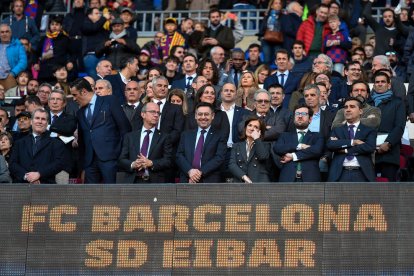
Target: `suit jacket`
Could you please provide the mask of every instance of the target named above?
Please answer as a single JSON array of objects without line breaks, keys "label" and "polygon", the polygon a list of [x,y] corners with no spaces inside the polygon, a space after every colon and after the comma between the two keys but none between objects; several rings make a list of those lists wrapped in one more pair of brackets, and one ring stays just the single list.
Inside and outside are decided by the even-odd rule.
[{"label": "suit jacket", "polygon": [[234,109],[234,112],[232,126],[230,131],[232,132],[232,137],[233,143],[241,142],[238,128],[239,123],[243,121],[243,118],[247,117],[250,115],[252,115],[252,112],[248,110],[243,108],[236,105]]},{"label": "suit jacket", "polygon": [[[225,112],[218,109],[216,109],[215,112],[215,116],[212,122],[212,127],[216,129],[220,129],[223,134],[228,138],[229,136],[230,131],[230,127],[227,115]],[[197,122],[196,121],[194,112],[193,112],[189,113],[186,117],[184,130],[193,130],[198,128]]]},{"label": "suit jacket", "polygon": [[[62,113],[50,126],[50,131],[65,136],[73,136],[74,133],[77,127],[77,124],[76,117],[70,114],[65,113],[67,112],[62,112]],[[51,121],[51,118],[49,118],[49,121]]]},{"label": "suit jacket", "polygon": [[128,106],[126,102],[125,104],[122,105],[122,108],[131,125],[132,129],[132,131],[136,131],[140,129],[141,129],[142,125],[141,110],[143,105],[141,103],[135,108],[134,109]]},{"label": "suit jacket", "polygon": [[[168,138],[168,135],[156,130],[153,135],[148,153],[148,159],[153,162],[153,166],[148,170],[149,174],[149,179],[151,183],[166,183],[165,174],[165,170],[172,166],[172,146]],[[131,169],[132,162],[135,161],[140,152],[140,144],[141,130],[128,133],[124,136],[121,153],[118,164],[120,168],[127,172],[125,178],[125,183],[133,183],[135,177],[137,172]]]},{"label": "suit jacket", "polygon": [[[122,81],[120,74],[121,73],[119,73],[112,75],[108,75],[103,78],[111,83],[112,89],[112,95],[116,96],[117,97],[120,104],[124,104],[126,101],[124,91],[125,93],[125,88],[126,84]],[[135,77],[132,77],[131,80],[137,81],[139,80]]]},{"label": "suit jacket", "polygon": [[[278,116],[274,116],[274,114],[269,110],[264,119],[266,126],[270,126],[270,128],[266,130],[265,134],[263,138],[264,141],[276,141],[281,133],[285,132],[287,128],[282,118]],[[259,118],[255,110],[253,110],[252,115],[249,115],[245,116],[238,126],[239,134],[242,134],[244,131],[244,126],[245,122],[249,116],[251,116]]]},{"label": "suit jacket", "polygon": [[[182,77],[178,79],[175,79],[171,84],[171,88],[169,89],[182,89],[184,91],[186,90],[187,78],[187,76],[186,75],[182,75]],[[193,78],[192,81],[194,80]]]},{"label": "suit jacket", "polygon": [[[201,167],[202,177],[200,182],[207,183],[217,183],[222,182],[220,168],[224,162],[227,149],[226,143],[227,139],[222,132],[211,127],[206,137],[201,158]],[[182,133],[176,155],[176,163],[180,170],[180,182],[185,183],[189,182],[188,172],[192,167],[192,162],[194,157],[194,153],[197,141],[196,142],[198,128],[194,130],[189,130]]]},{"label": "suit jacket", "polygon": [[98,96],[97,97],[92,117],[92,122],[90,125],[85,116],[85,112],[86,106],[82,107],[77,113],[80,148],[84,151],[84,166],[88,167],[93,160],[94,152],[101,161],[117,160],[121,151],[121,144],[123,136],[128,132],[131,131],[131,127],[116,97],[111,95],[102,97]]},{"label": "suit jacket", "polygon": [[229,83],[233,84],[237,87],[238,87],[241,79],[242,72],[243,70],[238,71],[238,81],[237,85],[234,81],[234,77],[235,71],[233,68],[228,72],[227,77],[225,81],[225,83]]},{"label": "suit jacket", "polygon": [[[181,133],[184,127],[185,118],[182,110],[181,106],[176,105],[166,102],[162,110],[160,128],[160,132],[169,134],[171,143],[175,148],[179,141]],[[139,115],[136,115],[136,119],[133,123],[134,130],[142,128],[143,124],[142,118],[140,115],[142,106],[141,104],[136,111]]]},{"label": "suit jacket", "polygon": [[279,181],[282,182],[294,182],[295,180],[298,162],[292,161],[284,164],[280,162],[279,156],[283,156],[287,153],[295,153],[298,159],[301,163],[302,178],[304,182],[319,182],[321,178],[319,167],[319,160],[322,155],[324,146],[324,138],[318,133],[312,132],[308,130],[303,139],[302,143],[311,146],[308,148],[299,150],[297,149],[298,143],[298,139],[296,129],[295,131],[282,133],[276,143],[274,144],[273,149],[274,153],[277,154],[275,161],[281,169]]},{"label": "suit jacket", "polygon": [[42,135],[42,138],[38,141],[37,150],[33,155],[33,135],[28,135],[13,144],[9,167],[15,183],[28,183],[24,179],[24,175],[29,172],[40,172],[40,183],[55,183],[55,175],[65,168],[65,164],[69,161],[66,149],[63,142],[58,139],[49,137],[51,133],[47,132]]},{"label": "suit jacket", "polygon": [[246,141],[241,142],[233,144],[229,165],[229,169],[235,178],[236,182],[244,182],[241,176],[246,175],[254,182],[270,182],[270,173],[271,163],[270,165],[271,144],[267,142],[263,142],[258,139],[254,143],[248,158],[247,157],[246,145]]},{"label": "suit jacket", "polygon": [[[354,139],[363,140],[364,144],[353,146],[351,144],[351,140],[349,137],[348,128],[347,124],[342,126],[333,128],[331,133],[331,137],[327,142],[327,147],[334,153],[329,172],[328,181],[334,182],[340,179],[342,171],[343,163],[347,155],[346,153],[339,152],[342,150],[347,149],[348,155],[352,155],[356,157],[360,165],[362,172],[369,181],[374,182],[376,176],[374,166],[372,160],[372,153],[375,152],[376,146],[376,133],[375,129],[366,126],[360,123],[356,130]],[[332,137],[335,137],[339,140],[333,140]]]},{"label": "suit jacket", "polygon": [[[285,97],[283,101],[283,107],[288,108],[290,99],[293,92],[296,91],[300,82],[301,78],[300,74],[292,72],[289,72],[288,78],[285,81],[284,85],[284,89]],[[277,75],[278,71],[267,78],[266,79],[264,83],[264,87],[263,88],[267,90],[269,86],[276,83],[279,84],[279,81]]]}]

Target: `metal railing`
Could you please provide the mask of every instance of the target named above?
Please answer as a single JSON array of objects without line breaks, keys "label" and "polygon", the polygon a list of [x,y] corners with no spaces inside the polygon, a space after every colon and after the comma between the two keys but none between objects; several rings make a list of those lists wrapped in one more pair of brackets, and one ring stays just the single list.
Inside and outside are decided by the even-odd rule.
[{"label": "metal railing", "polygon": [[[176,18],[179,23],[185,18],[191,18],[196,21],[207,23],[208,21],[208,10],[181,10],[179,11],[136,11],[136,17],[137,19],[134,23],[134,27],[137,29],[139,37],[151,37],[158,31],[163,31],[163,21],[167,18],[172,17]],[[235,9],[231,10],[225,10],[224,12],[228,11],[236,14],[238,17],[244,28],[244,32],[245,36],[254,35],[259,32],[260,23],[266,10],[262,9],[249,10],[243,9]],[[373,8],[372,11],[373,16],[378,22],[382,17],[382,10],[385,8]],[[10,15],[10,13],[3,13],[0,17],[2,20]],[[57,14],[66,14],[65,12],[55,13],[47,13],[44,15]],[[227,20],[225,25],[230,26],[231,25],[231,21]]]}]

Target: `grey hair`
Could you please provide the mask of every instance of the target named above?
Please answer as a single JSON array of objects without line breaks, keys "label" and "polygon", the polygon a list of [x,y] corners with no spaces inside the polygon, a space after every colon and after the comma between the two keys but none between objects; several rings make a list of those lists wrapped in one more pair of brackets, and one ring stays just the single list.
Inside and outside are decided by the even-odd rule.
[{"label": "grey hair", "polygon": [[152,79],[152,83],[153,87],[155,87],[158,81],[161,80],[165,80],[169,85],[168,79],[166,77],[162,76],[157,76],[159,77],[155,77]]},{"label": "grey hair", "polygon": [[332,59],[328,56],[324,54],[319,54],[318,57],[319,58],[323,59],[328,68],[329,72],[332,73],[333,68],[333,64]]},{"label": "grey hair", "polygon": [[63,102],[66,103],[66,96],[63,90],[59,89],[53,89],[51,93],[50,93],[48,97],[48,101],[50,101],[52,93],[56,93],[62,95],[63,99]]},{"label": "grey hair", "polygon": [[298,2],[294,1],[290,2],[286,7],[286,11],[289,13],[292,13],[293,11],[293,7],[295,4],[299,4]]},{"label": "grey hair", "polygon": [[318,96],[320,96],[320,90],[318,86],[319,85],[313,84],[309,84],[304,87],[303,92],[313,89],[315,89]]},{"label": "grey hair", "polygon": [[112,87],[111,83],[107,80],[103,79],[100,79],[96,81],[95,85],[96,87],[96,83],[97,84],[101,82],[104,83],[104,84],[108,90],[109,89],[111,91],[112,91]]},{"label": "grey hair", "polygon": [[374,61],[374,59],[379,61],[381,65],[385,66],[386,69],[390,69],[390,63],[387,57],[388,56],[382,55],[376,55],[378,56],[374,56],[373,59]]},{"label": "grey hair", "polygon": [[224,48],[220,46],[215,46],[213,47],[212,47],[210,51],[210,55],[213,55],[216,51],[217,49],[222,48],[224,51]]},{"label": "grey hair", "polygon": [[258,89],[254,94],[254,99],[256,102],[257,97],[260,93],[264,93],[267,94],[267,95],[270,101],[271,97],[271,94],[265,89]]},{"label": "grey hair", "polygon": [[36,109],[32,112],[31,117],[32,121],[33,120],[35,115],[37,112],[44,113],[46,114],[46,118],[48,122],[49,120],[49,111],[48,113],[45,109],[41,108],[37,108],[39,109]]}]

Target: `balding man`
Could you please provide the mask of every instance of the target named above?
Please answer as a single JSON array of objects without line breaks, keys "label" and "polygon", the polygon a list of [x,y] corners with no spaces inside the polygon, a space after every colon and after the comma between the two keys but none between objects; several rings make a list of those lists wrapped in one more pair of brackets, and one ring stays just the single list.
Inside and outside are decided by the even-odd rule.
[{"label": "balding man", "polygon": [[95,79],[96,80],[100,79],[104,79],[106,75],[111,75],[112,71],[112,64],[110,61],[106,60],[102,60],[97,64],[96,69],[97,75]]}]

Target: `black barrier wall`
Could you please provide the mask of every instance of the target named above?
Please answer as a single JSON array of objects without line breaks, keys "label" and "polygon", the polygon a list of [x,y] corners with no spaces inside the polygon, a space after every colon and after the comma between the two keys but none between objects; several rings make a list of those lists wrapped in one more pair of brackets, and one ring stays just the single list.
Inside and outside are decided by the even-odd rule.
[{"label": "black barrier wall", "polygon": [[414,271],[414,219],[413,208],[414,188],[409,184],[387,183],[365,184],[359,183],[321,184],[273,184],[247,185],[231,184],[197,185],[69,185],[4,185],[0,187],[0,275],[225,275],[322,275],[403,274],[412,275]]}]

